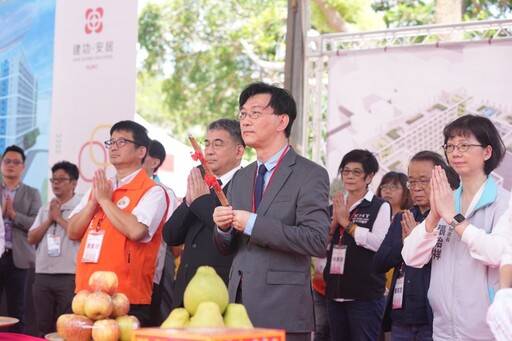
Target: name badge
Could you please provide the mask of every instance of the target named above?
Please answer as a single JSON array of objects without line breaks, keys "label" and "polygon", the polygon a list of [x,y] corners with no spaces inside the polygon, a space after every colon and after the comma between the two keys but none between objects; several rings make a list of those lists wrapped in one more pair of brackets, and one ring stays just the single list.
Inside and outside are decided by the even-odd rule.
[{"label": "name badge", "polygon": [[47,246],[48,256],[52,257],[56,257],[60,256],[61,252],[61,239],[59,236],[51,234],[47,236]]},{"label": "name badge", "polygon": [[392,309],[398,309],[402,308],[403,297],[404,285],[404,275],[400,274],[397,278],[393,294],[392,307]]},{"label": "name badge", "polygon": [[346,254],[347,246],[345,245],[334,245],[333,247],[330,268],[330,274],[342,274],[344,273],[344,269]]},{"label": "name badge", "polygon": [[98,263],[104,236],[104,231],[100,230],[101,231],[92,231],[88,234],[82,258],[82,262],[87,263]]}]

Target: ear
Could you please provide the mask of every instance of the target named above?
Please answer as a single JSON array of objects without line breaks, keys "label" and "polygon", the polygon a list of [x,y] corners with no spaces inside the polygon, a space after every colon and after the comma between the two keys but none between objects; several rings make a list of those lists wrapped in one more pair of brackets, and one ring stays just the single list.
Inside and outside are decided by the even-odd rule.
[{"label": "ear", "polygon": [[486,161],[490,159],[492,155],[492,151],[493,149],[491,145],[487,145],[484,149],[484,160]]},{"label": "ear", "polygon": [[277,130],[280,131],[284,131],[288,125],[290,120],[288,115],[286,114],[282,114],[277,116],[278,117],[278,121]]},{"label": "ear", "polygon": [[245,147],[244,149],[243,145],[237,145],[236,148],[236,160],[241,160],[243,157],[245,151]]},{"label": "ear", "polygon": [[139,146],[137,150],[137,155],[141,160],[145,157],[147,152],[147,148],[143,146]]},{"label": "ear", "polygon": [[367,176],[366,174],[365,181],[368,187],[369,183],[370,185],[372,181],[375,174],[376,173],[369,173]]}]

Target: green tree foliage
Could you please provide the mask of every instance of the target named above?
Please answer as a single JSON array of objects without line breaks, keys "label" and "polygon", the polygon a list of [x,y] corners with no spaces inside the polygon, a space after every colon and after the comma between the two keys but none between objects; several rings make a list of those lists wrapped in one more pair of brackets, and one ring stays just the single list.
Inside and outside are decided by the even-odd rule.
[{"label": "green tree foliage", "polygon": [[[386,26],[390,28],[408,26],[434,24],[435,20],[436,3],[444,1],[453,1],[451,0],[373,0],[373,9],[378,13],[382,13]],[[470,21],[492,19],[503,19],[508,15],[512,14],[512,5],[510,1],[504,0],[463,0],[461,12],[463,21]]]},{"label": "green tree foliage", "polygon": [[[284,54],[287,4],[285,0],[236,1],[232,0],[170,0],[154,4],[149,4],[143,9],[139,19],[139,42],[142,53],[146,55],[139,70],[137,109],[142,116],[167,128],[170,133],[184,140],[187,132],[203,131],[208,122],[221,117],[235,117],[238,107],[238,95],[245,85],[254,80],[282,81]],[[163,107],[159,107],[156,102],[163,103]]]}]

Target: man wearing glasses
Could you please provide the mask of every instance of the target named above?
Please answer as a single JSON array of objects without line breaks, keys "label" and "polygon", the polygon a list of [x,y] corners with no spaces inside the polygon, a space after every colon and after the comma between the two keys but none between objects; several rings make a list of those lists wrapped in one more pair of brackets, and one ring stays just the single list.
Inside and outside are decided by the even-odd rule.
[{"label": "man wearing glasses", "polygon": [[213,218],[217,226],[214,231],[215,242],[222,254],[235,254],[229,284],[230,301],[244,304],[254,327],[286,329],[286,341],[311,340],[311,332],[314,328],[313,300],[311,290],[311,256],[323,256],[327,247],[330,222],[328,210],[329,178],[325,169],[297,154],[288,143],[293,122],[297,114],[296,103],[289,92],[276,86],[263,83],[252,83],[244,89],[239,98],[239,114],[240,126],[244,142],[256,151],[258,160],[234,174],[227,196],[231,207],[220,206],[215,209]]},{"label": "man wearing glasses", "polygon": [[77,259],[76,284],[75,292],[89,288],[88,281],[91,274],[95,271],[112,271],[117,274],[119,285],[117,291],[125,293],[131,303],[129,314],[137,317],[143,326],[149,326],[149,314],[156,260],[161,238],[161,231],[168,207],[168,200],[163,188],[147,176],[142,167],[150,142],[146,129],[138,123],[131,121],[120,121],[113,125],[110,131],[111,138],[104,144],[109,150],[109,158],[116,171],[114,176],[108,180],[103,169],[97,170],[93,176],[92,187],[84,196],[79,204],[71,213],[67,231],[70,239],[81,241]]},{"label": "man wearing glasses", "polygon": [[40,194],[38,190],[22,183],[21,179],[25,166],[26,157],[23,150],[15,144],[6,148],[3,154],[1,167],[2,179],[2,194],[1,199],[2,213],[5,229],[5,249],[0,259],[0,294],[5,288],[7,303],[7,314],[11,317],[17,318],[19,322],[8,329],[12,332],[23,333],[25,325],[26,295],[26,288],[28,280],[29,269],[34,267],[35,259],[35,247],[28,243],[27,236],[28,231],[32,225],[39,210],[42,205]]},{"label": "man wearing glasses", "polygon": [[28,234],[28,241],[30,245],[38,245],[36,252],[36,266],[34,283],[32,288],[38,329],[41,337],[55,330],[56,321],[59,316],[66,313],[71,313],[71,303],[74,295],[75,283],[76,259],[80,242],[70,240],[67,235],[68,216],[80,201],[80,197],[74,193],[78,181],[79,171],[76,165],[66,161],[57,162],[51,169],[52,173],[50,180],[52,190],[55,196],[50,202],[41,208]]},{"label": "man wearing glasses", "polygon": [[[172,308],[183,306],[183,296],[185,289],[199,266],[205,265],[212,266],[225,282],[227,284],[233,256],[226,257],[220,254],[213,242],[213,231],[215,227],[212,217],[215,207],[221,205],[215,193],[211,192],[203,179],[200,169],[193,168],[188,177],[186,197],[164,226],[164,238],[167,243],[174,246],[185,244],[178,270],[173,293]],[[220,182],[224,192],[228,190],[231,179],[240,166],[245,146],[241,136],[239,122],[232,119],[221,119],[210,123],[207,127],[207,133],[204,145],[205,158],[212,171]]]}]

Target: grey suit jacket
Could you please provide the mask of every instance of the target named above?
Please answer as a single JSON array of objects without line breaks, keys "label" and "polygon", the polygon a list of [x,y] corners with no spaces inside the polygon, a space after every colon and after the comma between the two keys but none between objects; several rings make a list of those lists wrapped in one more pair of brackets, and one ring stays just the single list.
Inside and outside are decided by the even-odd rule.
[{"label": "grey suit jacket", "polygon": [[[22,183],[21,182],[18,189],[17,189],[13,204],[14,209],[16,212],[16,218],[13,224],[12,232],[13,256],[14,265],[18,268],[25,269],[31,268],[35,266],[35,246],[28,244],[28,232],[33,223],[42,204],[41,197],[38,190]],[[0,199],[3,203],[3,194]],[[3,191],[3,185],[1,185],[2,189]]]},{"label": "grey suit jacket", "polygon": [[[229,289],[230,301],[234,302],[239,284],[242,289],[242,301],[248,311],[249,317],[256,327],[285,329],[288,333],[311,332],[314,327],[314,317],[311,287],[311,256],[325,256],[330,222],[328,211],[329,178],[324,168],[298,155],[292,148],[284,157],[269,183],[258,209],[253,231],[250,237],[237,232],[232,232],[232,238],[228,240],[215,229],[214,238],[217,248],[224,254],[236,253],[230,273]],[[228,193],[228,200],[234,209],[251,211],[253,188],[257,165],[255,161],[249,166],[238,171],[233,178]]]}]

